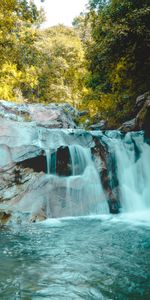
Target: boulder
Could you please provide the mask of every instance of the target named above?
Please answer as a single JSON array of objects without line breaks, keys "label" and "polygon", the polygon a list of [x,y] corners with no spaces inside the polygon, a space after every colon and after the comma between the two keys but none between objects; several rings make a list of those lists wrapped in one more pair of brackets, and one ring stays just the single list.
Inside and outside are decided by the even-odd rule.
[{"label": "boulder", "polygon": [[150,92],[147,92],[137,97],[135,106],[133,112],[133,114],[134,118],[122,124],[119,130],[125,133],[129,132],[130,131],[137,131],[144,130],[147,137],[150,137],[150,97]]},{"label": "boulder", "polygon": [[14,121],[23,122],[33,122],[41,126],[49,128],[76,128],[76,125],[74,121],[74,118],[78,113],[79,112],[68,104],[59,104],[51,103],[47,105],[39,104],[18,104],[11,102],[0,100],[0,116],[6,119],[9,119]]},{"label": "boulder", "polygon": [[137,125],[136,118],[135,118],[131,120],[123,123],[121,127],[119,129],[120,131],[126,133],[130,131],[135,131],[137,129]]},{"label": "boulder", "polygon": [[134,115],[136,116],[143,107],[149,95],[149,92],[147,92],[137,97],[134,109]]},{"label": "boulder", "polygon": [[5,210],[0,209],[0,225],[4,225],[10,220],[11,216],[11,212],[8,211],[7,213]]},{"label": "boulder", "polygon": [[144,130],[146,135],[146,136],[150,137],[150,93],[145,94],[147,95],[145,102],[142,108],[137,115],[136,120],[137,126],[139,130]]},{"label": "boulder", "polygon": [[89,127],[90,130],[107,130],[108,129],[107,126],[107,121],[103,120],[102,119],[99,123],[93,124],[90,126]]},{"label": "boulder", "polygon": [[116,179],[115,170],[113,170],[114,175],[113,178],[113,183],[112,185],[112,180],[108,171],[108,164],[109,154],[107,146],[103,140],[95,137],[94,136],[95,146],[96,147],[92,148],[92,153],[94,157],[94,159],[95,165],[99,173],[104,191],[107,196],[110,213],[114,214],[118,214],[120,211],[120,203],[118,195],[119,195],[118,190],[118,182]]}]

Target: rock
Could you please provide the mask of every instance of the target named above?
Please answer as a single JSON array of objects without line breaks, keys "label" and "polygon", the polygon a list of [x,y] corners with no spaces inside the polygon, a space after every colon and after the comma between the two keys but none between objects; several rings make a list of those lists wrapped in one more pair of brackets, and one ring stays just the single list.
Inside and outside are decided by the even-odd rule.
[{"label": "rock", "polygon": [[120,131],[126,133],[130,131],[135,131],[137,128],[136,118],[133,119],[122,124],[122,125],[119,129]]},{"label": "rock", "polygon": [[31,224],[32,223],[39,222],[46,220],[47,218],[46,214],[43,209],[40,209],[38,213],[37,214],[33,214],[30,219]]},{"label": "rock", "polygon": [[[107,147],[103,141],[98,139],[94,137],[95,145],[95,147],[91,149],[94,156],[94,160],[95,164],[100,176],[103,188],[105,191],[106,196],[107,196],[110,213],[117,214],[120,212],[120,203],[118,199],[118,182],[114,180],[115,183],[112,187],[112,181],[109,175],[108,168],[108,159],[109,155]],[[114,178],[115,180],[115,171],[114,173]],[[111,186],[110,184],[111,181]]]},{"label": "rock", "polygon": [[81,117],[81,116],[85,116],[88,115],[89,111],[88,113],[88,110],[83,110],[85,111],[79,111],[78,115]]},{"label": "rock", "polygon": [[6,212],[0,209],[0,225],[4,225],[8,222],[11,217],[11,213],[10,212]]},{"label": "rock", "polygon": [[144,130],[147,137],[150,137],[150,97],[150,92],[147,92],[137,97],[135,106],[133,112],[133,114],[134,118],[122,124],[119,130],[125,133],[129,132],[130,131],[137,131]]},{"label": "rock", "polygon": [[139,130],[144,130],[147,137],[150,137],[150,93],[147,93],[147,97],[145,102],[142,108],[138,114],[137,115],[136,120],[137,126]]},{"label": "rock", "polygon": [[107,126],[107,122],[104,120],[102,120],[98,123],[94,124],[89,127],[89,129],[94,130],[107,130],[108,129]]},{"label": "rock", "polygon": [[72,107],[68,104],[59,104],[51,103],[46,106],[42,104],[18,104],[11,102],[0,100],[0,116],[3,118],[15,121],[22,122],[35,122],[40,126],[41,126],[49,128],[76,128],[76,125],[74,121],[74,116],[78,115],[78,111],[74,108]]},{"label": "rock", "polygon": [[118,201],[110,199],[108,202],[110,211],[110,213],[114,214],[118,214],[120,211],[120,205]]},{"label": "rock", "polygon": [[[64,217],[71,214],[70,204],[66,195],[67,191],[66,187],[68,182],[66,177],[72,174],[71,171],[68,150],[68,145],[72,145],[76,144],[88,148],[93,148],[93,155],[95,158],[95,164],[102,179],[102,182],[109,199],[115,200],[115,196],[112,196],[109,185],[109,177],[107,173],[107,150],[103,142],[96,136],[96,132],[87,132],[81,129],[74,130],[75,124],[73,118],[80,113],[70,106],[65,104],[61,105],[51,104],[45,106],[41,104],[28,104],[18,105],[4,101],[0,101],[0,199],[1,205],[7,205],[10,210],[15,214],[20,213],[24,214],[26,220],[33,222],[44,220],[48,217]],[[74,176],[70,182],[72,190],[80,190],[84,179],[81,174]],[[61,176],[47,175],[47,163],[50,157],[53,161],[53,170],[56,174]],[[74,216],[80,214],[81,209],[78,202],[74,200],[73,205]],[[2,222],[13,217],[6,212],[1,215]],[[106,122],[102,121],[99,124],[101,129],[106,126]],[[88,211],[86,200],[84,204],[85,211]],[[67,157],[65,162],[64,155]],[[91,205],[93,205],[91,198]]]},{"label": "rock", "polygon": [[144,105],[146,101],[148,96],[149,96],[149,92],[148,92],[144,93],[144,94],[137,97],[136,102],[134,109],[134,111],[135,117],[140,110],[141,110]]},{"label": "rock", "polygon": [[63,109],[64,109],[66,113],[69,113],[67,114],[74,116],[72,117],[77,117],[79,115],[79,111],[68,103],[63,103],[65,104],[61,104]]}]

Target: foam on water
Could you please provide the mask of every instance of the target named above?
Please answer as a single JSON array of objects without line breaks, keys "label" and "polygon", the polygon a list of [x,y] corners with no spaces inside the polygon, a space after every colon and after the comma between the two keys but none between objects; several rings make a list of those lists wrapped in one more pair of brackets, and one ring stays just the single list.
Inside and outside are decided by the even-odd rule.
[{"label": "foam on water", "polygon": [[[118,131],[108,131],[104,133],[99,131],[95,132],[74,131],[72,132],[65,130],[45,130],[40,132],[39,137],[40,144],[45,151],[47,162],[47,179],[45,176],[45,185],[40,189],[35,189],[35,199],[33,207],[33,214],[36,206],[39,207],[43,204],[47,207],[48,217],[56,217],[96,215],[109,213],[108,203],[113,199],[120,201],[121,207],[120,211],[123,213],[135,213],[145,211],[150,208],[150,146],[145,142],[143,132],[132,132],[124,134]],[[93,147],[94,138],[100,141],[99,145],[105,147],[106,165],[106,176],[109,183],[109,188],[105,187],[105,192],[100,176],[100,168],[98,172],[93,161],[90,147]],[[27,203],[31,198],[30,194],[20,203]],[[109,190],[111,190],[115,198],[110,198]],[[100,157],[98,157],[100,167],[102,166]]]},{"label": "foam on water", "polygon": [[113,159],[113,163],[115,166],[115,173],[114,175],[113,170],[109,170],[112,181],[113,181],[115,175],[118,181],[119,191],[119,199],[121,203],[123,213],[124,212],[138,212],[143,211],[150,208],[150,147],[144,140],[144,136],[142,132],[134,133],[129,133],[124,136],[115,132],[109,132],[108,136],[105,136],[104,138],[109,150],[109,159]]},{"label": "foam on water", "polygon": [[[56,168],[54,174],[50,174],[52,161],[51,156],[51,151],[46,149],[47,168],[49,175],[49,182],[52,187],[52,191],[53,197],[61,199],[62,190],[63,188],[64,197],[63,201],[65,202],[67,216],[73,216],[88,215],[92,214],[109,213],[108,203],[104,192],[100,178],[93,161],[91,155],[91,150],[80,145],[74,144],[76,145],[69,145],[67,150],[69,153],[70,159],[63,168],[67,170],[69,163],[70,165],[72,175],[68,176],[59,176],[56,174],[60,171]],[[57,163],[57,168],[59,168],[59,163]],[[55,155],[57,158],[57,150]]]}]

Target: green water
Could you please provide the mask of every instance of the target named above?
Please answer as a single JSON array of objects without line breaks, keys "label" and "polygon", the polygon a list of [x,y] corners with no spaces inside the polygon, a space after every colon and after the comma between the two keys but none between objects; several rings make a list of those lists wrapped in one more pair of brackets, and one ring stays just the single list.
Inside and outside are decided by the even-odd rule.
[{"label": "green water", "polygon": [[112,300],[150,300],[150,223],[145,221],[140,222],[117,217],[88,217],[86,218],[78,218],[47,221],[43,223],[35,224],[10,225],[0,229],[0,299],[9,300],[39,300],[43,299],[66,300],[78,299],[95,300],[107,299]]}]

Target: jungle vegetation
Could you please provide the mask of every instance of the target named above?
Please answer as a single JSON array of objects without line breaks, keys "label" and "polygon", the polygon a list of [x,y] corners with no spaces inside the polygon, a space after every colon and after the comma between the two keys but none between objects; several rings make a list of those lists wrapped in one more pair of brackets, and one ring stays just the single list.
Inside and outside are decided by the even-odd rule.
[{"label": "jungle vegetation", "polygon": [[79,109],[87,109],[92,120],[103,119],[107,120],[110,126],[114,128],[118,126],[122,122],[132,117],[132,113],[135,102],[137,96],[149,90],[150,84],[150,0],[89,0],[86,13],[81,13],[73,22],[71,29],[60,24],[43,30],[40,25],[44,20],[44,11],[38,10],[33,1],[21,0],[0,0],[0,98],[6,100],[18,102],[41,102],[45,103],[54,102],[67,102]]}]

